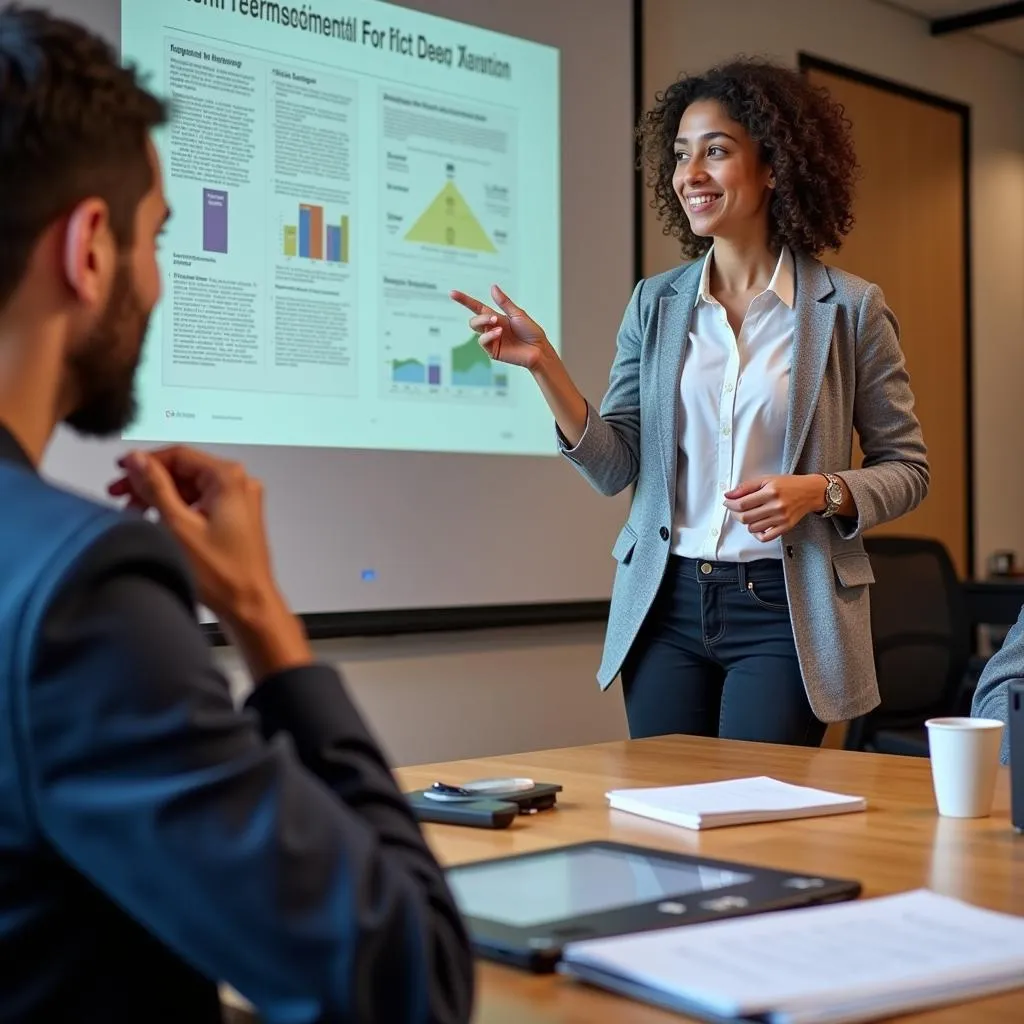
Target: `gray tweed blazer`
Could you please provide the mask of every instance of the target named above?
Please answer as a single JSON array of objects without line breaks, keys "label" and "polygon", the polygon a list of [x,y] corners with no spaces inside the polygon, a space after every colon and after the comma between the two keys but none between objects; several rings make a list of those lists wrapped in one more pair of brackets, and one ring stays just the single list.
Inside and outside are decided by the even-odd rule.
[{"label": "gray tweed blazer", "polygon": [[[929,482],[927,455],[899,340],[899,327],[878,286],[803,255],[795,255],[797,323],[792,360],[789,414],[784,447],[783,473],[834,472],[843,478],[857,506],[856,520],[808,516],[783,538],[783,564],[797,651],[810,704],[820,721],[842,721],[864,714],[879,703],[869,612],[869,585],[875,580],[861,535],[876,525],[903,515],[924,500]],[[611,495],[637,484],[628,518],[612,548],[616,569],[599,682],[606,689],[615,679],[659,588],[669,558],[678,446],[679,381],[691,312],[695,303],[701,270],[700,260],[642,281],[636,286],[620,327],[610,381],[599,412],[591,406],[585,434],[573,449],[560,437],[560,448],[599,493]],[[854,430],[865,456],[862,469],[851,469]]]}]

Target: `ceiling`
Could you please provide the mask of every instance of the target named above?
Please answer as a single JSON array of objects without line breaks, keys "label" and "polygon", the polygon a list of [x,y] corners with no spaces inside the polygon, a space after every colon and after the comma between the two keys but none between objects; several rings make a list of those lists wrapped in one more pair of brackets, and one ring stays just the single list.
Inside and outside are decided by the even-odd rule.
[{"label": "ceiling", "polygon": [[997,11],[1002,8],[1014,13],[1013,17],[986,25],[966,28],[950,34],[947,38],[965,35],[978,37],[1024,57],[1024,3],[1008,3],[997,0],[982,2],[978,0],[889,0],[890,5],[921,15],[934,23],[938,19],[950,18],[982,11]]}]

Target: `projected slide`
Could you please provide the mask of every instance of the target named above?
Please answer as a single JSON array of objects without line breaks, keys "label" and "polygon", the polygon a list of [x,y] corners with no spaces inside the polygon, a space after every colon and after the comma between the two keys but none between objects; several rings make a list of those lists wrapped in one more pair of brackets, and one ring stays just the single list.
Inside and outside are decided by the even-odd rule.
[{"label": "projected slide", "polygon": [[329,0],[294,6],[253,0],[122,0],[122,49],[171,103],[172,121],[157,137],[172,217],[162,248],[164,296],[153,316],[139,377],[140,414],[127,439],[533,454],[555,453],[550,415],[525,371],[492,362],[447,294],[453,287],[486,296],[497,282],[545,323],[557,347],[560,333],[560,249],[557,50],[372,0],[350,0],[341,15]]}]

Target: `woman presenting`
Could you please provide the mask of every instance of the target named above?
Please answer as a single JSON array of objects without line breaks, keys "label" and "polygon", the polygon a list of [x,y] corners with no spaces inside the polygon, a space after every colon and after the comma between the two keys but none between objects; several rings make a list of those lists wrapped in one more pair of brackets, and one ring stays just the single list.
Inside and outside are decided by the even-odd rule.
[{"label": "woman presenting", "polygon": [[[493,307],[457,291],[451,296],[472,312],[470,324],[492,358],[527,368],[556,417],[559,447],[599,492],[610,495],[636,483],[631,511],[612,550],[617,566],[599,682],[605,689],[620,672],[631,736],[681,733],[819,746],[828,723],[860,716],[878,704],[869,613],[871,570],[861,534],[916,507],[928,492],[927,458],[894,318],[878,286],[818,262],[822,251],[838,248],[851,226],[856,159],[843,109],[794,70],[744,59],[671,84],[641,121],[640,136],[659,213],[690,262],[637,284],[621,324],[608,388],[598,412],[578,391],[542,328],[495,285]],[[864,455],[862,468],[850,468],[855,431]]]}]

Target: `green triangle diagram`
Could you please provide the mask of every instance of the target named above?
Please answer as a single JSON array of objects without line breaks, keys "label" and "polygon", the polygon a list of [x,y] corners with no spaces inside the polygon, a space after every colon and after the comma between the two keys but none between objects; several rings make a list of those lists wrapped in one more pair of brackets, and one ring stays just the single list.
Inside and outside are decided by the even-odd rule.
[{"label": "green triangle diagram", "polygon": [[413,225],[405,237],[406,241],[453,247],[477,252],[496,253],[497,249],[453,182],[448,181],[437,196]]}]

